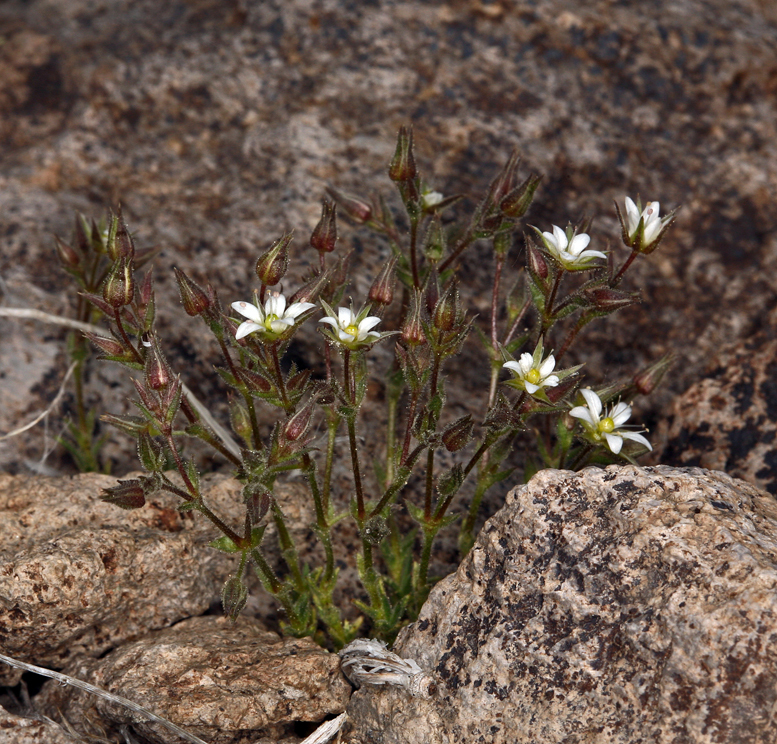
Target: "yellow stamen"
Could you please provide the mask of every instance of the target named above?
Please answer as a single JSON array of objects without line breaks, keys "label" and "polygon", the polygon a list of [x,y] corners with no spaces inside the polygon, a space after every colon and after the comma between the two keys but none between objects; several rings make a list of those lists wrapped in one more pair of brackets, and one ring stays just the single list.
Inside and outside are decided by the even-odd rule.
[{"label": "yellow stamen", "polygon": [[608,417],[601,420],[599,424],[599,430],[604,433],[611,433],[615,429],[615,425],[613,419]]},{"label": "yellow stamen", "polygon": [[358,336],[358,326],[353,324],[351,324],[344,329],[345,333],[355,338]]},{"label": "yellow stamen", "polygon": [[525,380],[530,383],[536,385],[541,380],[539,369],[533,368],[525,375]]}]

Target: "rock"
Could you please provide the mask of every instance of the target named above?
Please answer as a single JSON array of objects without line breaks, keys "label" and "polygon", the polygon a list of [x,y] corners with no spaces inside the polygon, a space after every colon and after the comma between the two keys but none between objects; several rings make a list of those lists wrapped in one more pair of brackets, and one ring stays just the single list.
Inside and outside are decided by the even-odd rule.
[{"label": "rock", "polygon": [[[339,659],[308,639],[282,639],[255,621],[240,617],[235,624],[223,617],[208,616],[188,619],[166,630],[157,631],[113,651],[102,659],[79,659],[70,664],[64,673],[128,698],[212,744],[254,743],[260,736],[276,740],[295,733],[294,725],[300,722],[318,722],[343,711],[351,693],[351,687],[339,671]],[[158,724],[139,721],[126,708],[51,681],[35,699],[37,708],[57,720],[60,714],[77,729],[84,720],[99,720],[108,730],[130,722],[135,733],[153,744],[178,744],[180,738]]]},{"label": "rock", "polygon": [[[99,500],[100,490],[117,482],[109,476],[86,474],[81,476],[52,478],[0,475],[0,624],[0,644],[5,654],[37,665],[61,668],[69,658],[84,654],[94,657],[122,642],[207,610],[217,597],[234,564],[234,559],[207,546],[218,534],[206,520],[175,510],[181,500],[172,495],[159,493],[151,498],[144,508],[127,512]],[[206,481],[206,499],[221,513],[239,524],[242,505],[238,482],[218,477]],[[15,684],[21,673],[0,668],[5,684]]]},{"label": "rock", "polygon": [[64,729],[55,723],[33,718],[27,718],[11,713],[0,707],[0,740],[5,744],[49,744],[73,744],[74,740]]},{"label": "rock", "polygon": [[661,744],[692,742],[699,744],[774,744],[777,727],[777,505],[770,495],[724,474],[697,469],[612,467],[579,472],[544,471],[509,494],[505,507],[488,522],[457,572],[438,583],[415,623],[402,631],[394,650],[437,678],[438,692],[427,700],[397,689],[363,688],[354,694],[348,712],[352,726],[345,740],[354,744],[554,743]]},{"label": "rock", "polygon": [[[261,248],[288,229],[296,229],[295,262],[309,263],[316,258],[305,246],[327,183],[360,192],[393,192],[385,172],[399,124],[414,122],[422,174],[442,193],[465,192],[473,202],[514,146],[524,154],[523,174],[535,169],[546,174],[527,221],[542,228],[596,214],[593,241],[598,249],[618,242],[612,200],[628,194],[660,199],[663,210],[683,204],[676,227],[651,261],[638,261],[623,288],[643,290],[646,302],[609,323],[585,329],[569,362],[585,361],[594,386],[677,349],[682,358],[667,386],[644,411],[654,420],[667,410],[671,397],[696,380],[714,349],[749,332],[775,297],[777,152],[773,53],[774,4],[758,0],[712,0],[702,8],[691,0],[619,4],[595,0],[571,11],[568,0],[412,3],[404,2],[311,4],[308,0],[270,0],[257,4],[195,0],[163,6],[155,0],[118,0],[105,6],[81,0],[15,1],[0,4],[4,42],[0,54],[0,138],[5,147],[0,179],[3,303],[71,313],[75,298],[55,260],[50,234],[69,235],[75,208],[96,217],[119,200],[139,246],[160,245],[164,250],[156,261],[160,337],[170,360],[226,423],[223,388],[212,368],[217,353],[202,325],[181,314],[171,266],[212,282],[225,302],[248,298],[256,282],[252,266]],[[0,383],[0,432],[28,421],[51,400],[66,369],[63,332],[34,323],[1,319],[0,335],[13,353],[7,362],[31,384]],[[461,288],[466,306],[486,325],[492,256],[481,244],[464,263]],[[481,404],[489,369],[470,350],[445,389],[465,412]],[[388,250],[362,232],[343,229],[343,244],[356,245],[354,299],[358,305]],[[93,365],[87,392],[91,408],[121,413],[120,377],[109,365]],[[37,428],[1,447],[0,467],[20,472],[44,450],[43,433]],[[136,466],[132,442],[113,435],[110,453],[118,473]],[[295,344],[298,360],[320,367],[319,338],[312,329]],[[296,264],[286,284],[294,290],[303,267]],[[63,455],[49,457],[51,467],[73,467]],[[374,409],[380,411],[381,384],[376,384]],[[509,264],[522,262],[517,248]]]},{"label": "rock", "polygon": [[676,398],[668,417],[659,428],[659,440],[663,440],[663,448],[658,447],[653,459],[670,464],[697,466],[724,471],[735,477],[741,478],[773,494],[777,494],[777,450],[774,445],[777,432],[777,328],[769,325],[764,331],[728,350],[719,357],[710,373]]}]

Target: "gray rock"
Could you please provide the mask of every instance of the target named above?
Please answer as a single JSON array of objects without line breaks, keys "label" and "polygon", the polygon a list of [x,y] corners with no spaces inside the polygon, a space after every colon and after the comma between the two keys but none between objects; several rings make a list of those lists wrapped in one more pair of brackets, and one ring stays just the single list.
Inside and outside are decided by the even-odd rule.
[{"label": "gray rock", "polygon": [[[128,512],[99,500],[100,488],[116,484],[113,477],[89,474],[73,477],[46,478],[0,475],[0,622],[0,645],[7,655],[42,666],[62,667],[68,659],[80,655],[96,656],[122,642],[190,616],[203,613],[219,595],[222,585],[234,566],[234,559],[207,546],[218,534],[206,520],[175,510],[181,500],[169,494],[153,495],[144,508]],[[220,512],[239,524],[242,506],[238,483],[218,476],[207,483],[206,499]],[[21,674],[3,667],[0,672],[6,684],[15,684]]]},{"label": "gray rock", "polygon": [[[126,644],[99,660],[89,659],[75,660],[64,672],[130,699],[212,744],[254,743],[259,737],[278,739],[294,733],[294,723],[323,721],[326,716],[343,712],[352,688],[339,671],[339,657],[327,652],[309,639],[282,639],[253,620],[239,618],[235,624],[223,617],[207,616],[186,620],[169,629],[154,632],[135,642]],[[97,720],[109,730],[120,724],[131,724],[135,733],[153,744],[178,744],[180,738],[155,723],[137,721],[128,709],[51,681],[34,700],[38,709],[56,720],[61,714],[78,730],[80,721]]]},{"label": "gray rock", "polygon": [[777,450],[774,445],[777,434],[777,328],[770,324],[763,331],[722,353],[715,361],[707,376],[693,385],[675,400],[667,418],[659,427],[653,459],[669,464],[697,466],[722,470],[777,495]]},{"label": "gray rock", "polygon": [[28,718],[13,714],[0,706],[0,740],[4,744],[74,744],[74,739],[58,724],[33,718]]},{"label": "gray rock", "polygon": [[777,502],[768,494],[723,474],[696,469],[611,467],[580,472],[545,471],[510,493],[505,507],[488,522],[461,567],[434,588],[417,621],[401,633],[394,650],[437,677],[437,695],[426,701],[398,689],[361,688],[348,707],[352,728],[345,740],[354,744],[527,744],[531,742],[577,744],[680,744],[774,744],[777,737]]}]

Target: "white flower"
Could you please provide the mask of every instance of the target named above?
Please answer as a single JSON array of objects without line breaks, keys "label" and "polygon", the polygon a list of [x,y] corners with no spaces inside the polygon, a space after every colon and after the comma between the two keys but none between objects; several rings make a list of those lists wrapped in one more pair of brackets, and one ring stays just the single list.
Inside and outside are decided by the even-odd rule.
[{"label": "white flower", "polygon": [[589,268],[592,260],[596,258],[606,258],[605,254],[599,251],[591,250],[585,250],[590,242],[590,237],[587,233],[575,234],[573,229],[569,227],[566,232],[557,226],[553,224],[553,232],[541,232],[546,248],[562,265],[566,270],[571,271]]},{"label": "white flower", "polygon": [[424,190],[421,196],[424,208],[426,209],[430,209],[442,202],[444,197],[442,193],[430,189],[428,190]]},{"label": "white flower", "polygon": [[580,390],[588,405],[573,407],[569,412],[571,416],[580,419],[590,439],[595,442],[600,442],[604,439],[609,449],[615,454],[619,454],[621,450],[625,439],[638,442],[652,452],[652,447],[647,439],[639,433],[621,430],[622,425],[631,417],[632,410],[630,406],[622,402],[618,402],[615,406],[606,411],[604,417],[601,416],[603,408],[602,402],[597,394],[589,388]]},{"label": "white flower", "polygon": [[536,358],[536,351],[534,356],[528,353],[522,353],[518,361],[508,361],[502,365],[517,375],[512,382],[514,386],[524,390],[529,394],[533,395],[544,387],[554,387],[558,385],[560,380],[557,375],[551,374],[555,367],[555,357],[551,354],[543,361],[541,361],[542,347],[538,346],[540,353],[540,359]]},{"label": "white flower", "polygon": [[676,209],[661,219],[660,214],[660,205],[658,201],[648,202],[642,211],[639,199],[636,204],[631,198],[625,197],[626,219],[620,218],[624,231],[628,238],[627,244],[635,250],[644,252],[650,246],[660,240],[663,232],[674,219]]},{"label": "white flower", "polygon": [[381,338],[381,334],[371,329],[377,325],[381,319],[375,316],[368,316],[369,307],[361,310],[358,314],[353,312],[352,308],[338,307],[336,316],[333,309],[322,300],[322,304],[328,316],[318,322],[330,324],[334,329],[332,333],[328,334],[331,338],[351,349],[355,349],[359,347],[370,343]]},{"label": "white flower", "polygon": [[238,340],[256,331],[260,331],[264,334],[272,338],[278,337],[295,324],[297,318],[306,311],[314,307],[312,303],[304,302],[294,303],[287,307],[285,295],[275,292],[270,292],[263,307],[251,303],[240,301],[232,303],[232,308],[248,319],[239,325],[235,335]]}]

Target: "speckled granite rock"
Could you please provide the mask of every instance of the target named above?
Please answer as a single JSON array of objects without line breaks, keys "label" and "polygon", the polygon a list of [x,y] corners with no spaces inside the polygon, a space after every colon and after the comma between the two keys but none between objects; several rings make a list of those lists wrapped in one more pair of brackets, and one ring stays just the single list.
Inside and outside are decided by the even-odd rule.
[{"label": "speckled granite rock", "polygon": [[532,742],[576,744],[714,744],[774,744],[777,726],[777,504],[773,497],[725,474],[695,469],[611,467],[580,472],[546,471],[510,493],[505,507],[488,522],[461,568],[434,588],[417,621],[402,632],[394,650],[434,674],[439,689],[432,699],[412,698],[399,689],[363,688],[355,694],[348,710],[352,727],[345,740],[354,744],[528,744]]},{"label": "speckled granite rock", "polygon": [[[62,275],[52,258],[51,233],[68,234],[74,208],[96,215],[120,199],[140,245],[162,245],[157,264],[161,331],[166,347],[200,397],[216,403],[220,386],[212,370],[214,352],[199,324],[174,318],[173,263],[201,280],[208,275],[227,300],[249,297],[256,252],[285,229],[296,228],[300,246],[314,224],[326,182],[355,190],[390,188],[384,172],[399,124],[414,121],[420,165],[441,191],[478,194],[514,145],[523,152],[526,166],[546,173],[529,221],[542,227],[596,214],[594,241],[600,248],[618,235],[611,202],[627,193],[660,200],[664,209],[684,204],[675,230],[652,262],[640,262],[627,284],[644,290],[646,303],[623,313],[624,322],[585,330],[580,346],[595,384],[677,349],[682,356],[674,380],[640,416],[649,425],[666,410],[672,394],[690,385],[718,345],[746,334],[775,298],[777,147],[774,83],[775,6],[762,0],[613,4],[599,0],[572,8],[567,0],[533,2],[282,0],[259,2],[121,0],[105,5],[82,0],[9,0],[0,5],[0,135],[5,155],[0,170],[0,270],[4,303],[67,312]],[[26,322],[0,320],[0,335],[14,353],[0,363],[25,368],[24,386],[4,388],[0,432],[27,420],[51,398],[63,373],[62,332]],[[477,248],[465,265],[467,302],[485,323],[490,256]],[[18,470],[41,456],[42,434],[0,443],[0,466]],[[117,376],[105,365],[91,374],[90,404],[101,410],[122,405]],[[386,251],[359,234],[355,266],[362,271],[352,291],[358,300]],[[447,389],[467,406],[484,384],[479,365],[465,363]],[[123,472],[132,460],[132,445],[116,436],[110,454]],[[311,360],[312,333],[297,348],[299,358]]]},{"label": "speckled granite rock", "polygon": [[722,470],[777,495],[777,369],[777,327],[770,325],[760,333],[722,354],[704,379],[694,384],[674,402],[668,418],[659,429],[657,441],[659,445],[653,459],[677,465],[690,465]]},{"label": "speckled granite rock", "polygon": [[[339,658],[307,639],[281,639],[256,622],[241,617],[234,625],[227,618],[208,616],[188,620],[125,645],[101,659],[75,660],[64,672],[132,700],[213,744],[253,743],[261,736],[277,739],[294,732],[294,723],[322,721],[329,715],[343,712],[352,688],[339,671]],[[180,738],[157,724],[134,721],[130,710],[51,681],[35,699],[37,708],[56,720],[62,715],[78,729],[78,721],[100,720],[107,729],[130,722],[135,733],[152,744],[178,744]]]},{"label": "speckled granite rock", "polygon": [[16,715],[0,707],[0,740],[5,744],[73,744],[74,740],[66,731],[57,724]]}]

